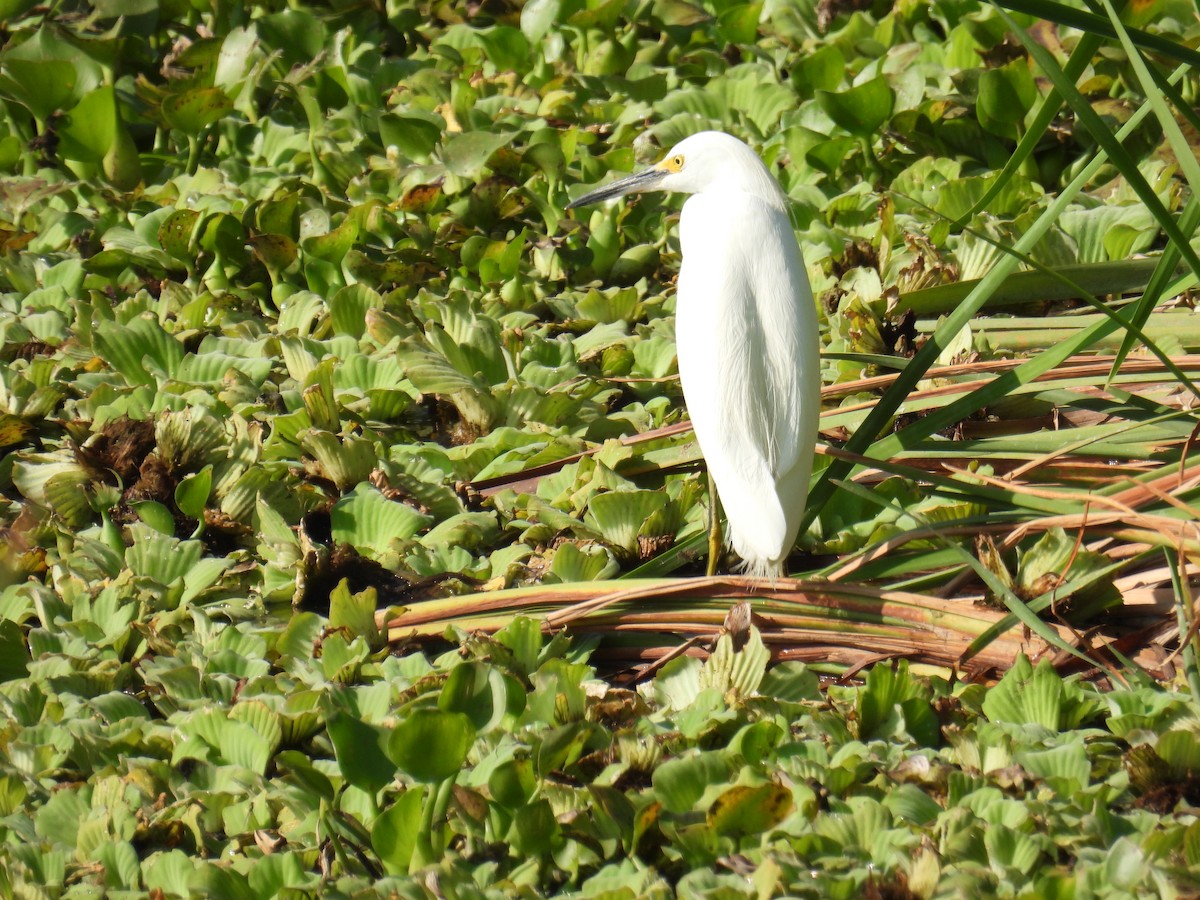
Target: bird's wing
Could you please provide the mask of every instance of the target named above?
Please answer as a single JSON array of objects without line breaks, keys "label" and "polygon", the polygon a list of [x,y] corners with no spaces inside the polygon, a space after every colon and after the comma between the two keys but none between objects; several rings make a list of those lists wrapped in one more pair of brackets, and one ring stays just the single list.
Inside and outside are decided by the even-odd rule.
[{"label": "bird's wing", "polygon": [[704,193],[692,196],[685,204],[681,223],[682,264],[676,308],[676,334],[680,372],[690,417],[727,514],[734,549],[746,560],[782,560],[794,542],[807,491],[819,406],[819,361],[815,309],[799,249],[786,214],[752,196],[738,192]]}]

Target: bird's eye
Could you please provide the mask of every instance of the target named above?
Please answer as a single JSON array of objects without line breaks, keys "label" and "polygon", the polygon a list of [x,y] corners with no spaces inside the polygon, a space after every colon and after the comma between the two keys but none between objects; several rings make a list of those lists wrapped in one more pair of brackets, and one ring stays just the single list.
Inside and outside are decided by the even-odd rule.
[{"label": "bird's eye", "polygon": [[684,165],[684,155],[678,154],[670,160],[671,167],[676,171],[678,171],[682,169]]}]

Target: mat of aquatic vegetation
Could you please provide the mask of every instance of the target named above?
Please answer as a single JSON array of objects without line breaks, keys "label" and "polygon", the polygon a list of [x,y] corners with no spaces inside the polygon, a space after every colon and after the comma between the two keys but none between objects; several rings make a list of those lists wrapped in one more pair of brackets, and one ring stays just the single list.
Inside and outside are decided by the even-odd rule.
[{"label": "mat of aquatic vegetation", "polygon": [[[23,896],[667,895],[1111,896],[1200,891],[1196,674],[1188,583],[1196,487],[1189,393],[1200,340],[1186,291],[1195,284],[1194,160],[1166,103],[1193,129],[1195,10],[1171,0],[1137,4],[1128,14],[1041,4],[1052,24],[965,0],[881,4],[540,0],[524,4],[61,2],[0,1],[0,894]],[[375,608],[515,587],[695,570],[709,509],[675,382],[672,204],[646,201],[567,216],[568,198],[706,126],[736,132],[762,154],[787,190],[821,307],[828,397],[822,431],[878,464],[868,488],[824,474],[794,568],[886,589],[951,590],[988,606],[985,635],[1003,610],[1057,648],[1104,652],[1088,683],[1063,679],[1047,658],[965,682],[891,658],[870,668],[785,662],[771,667],[757,630],[698,644],[630,689],[596,634],[551,635],[519,616],[494,633],[448,627],[441,645],[381,629]],[[1040,623],[1035,613],[1100,624],[1137,591],[1169,597],[1144,639]],[[1070,108],[1040,119],[1051,61],[1081,52]],[[852,628],[868,658],[880,623],[832,610],[814,628]],[[939,315],[981,310],[988,277],[1005,283],[985,303],[1021,318],[977,318],[943,333]],[[1159,355],[1130,358],[1106,381],[1088,353],[1124,354],[1135,331]],[[679,609],[652,623],[657,640],[689,618]],[[1028,270],[1001,278],[1016,245]]]},{"label": "mat of aquatic vegetation", "polygon": [[132,626],[108,592],[70,622],[30,631],[34,662],[9,657],[0,800],[5,886],[17,896],[411,896],[671,896],[1140,896],[1200,890],[1200,746],[1196,703],[1146,682],[1103,692],[1022,659],[991,688],[916,676],[905,663],[872,667],[861,685],[824,684],[802,663],[771,666],[756,630],[738,648],[724,635],[706,662],[680,657],[635,690],[598,677],[581,642],[544,636],[535,620],[518,618],[492,638],[462,634],[460,645],[437,657],[389,652],[360,598],[337,591],[330,619],[302,612],[285,624],[227,623],[184,609]]}]

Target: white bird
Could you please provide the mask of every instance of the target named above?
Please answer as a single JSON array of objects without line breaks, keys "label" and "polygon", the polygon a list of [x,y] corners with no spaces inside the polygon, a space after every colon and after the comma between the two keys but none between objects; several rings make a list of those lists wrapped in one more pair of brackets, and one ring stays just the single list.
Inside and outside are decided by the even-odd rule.
[{"label": "white bird", "polygon": [[692,135],[675,145],[660,163],[579,197],[567,209],[622,195],[648,191],[688,192],[680,220],[681,263],[676,304],[677,355],[684,397],[693,427],[728,521],[728,541],[741,558],[746,574],[773,578],[781,574],[802,520],[812,466],[820,403],[819,340],[815,304],[782,189],[756,154],[743,142],[725,133],[709,131]]}]

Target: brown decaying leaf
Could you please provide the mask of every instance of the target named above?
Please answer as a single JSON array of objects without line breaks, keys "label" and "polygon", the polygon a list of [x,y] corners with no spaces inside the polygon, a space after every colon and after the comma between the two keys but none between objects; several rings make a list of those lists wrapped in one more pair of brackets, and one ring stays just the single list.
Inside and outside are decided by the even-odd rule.
[{"label": "brown decaying leaf", "polygon": [[303,588],[293,602],[298,609],[328,612],[330,594],[344,578],[351,593],[358,593],[370,587],[376,589],[379,604],[385,607],[407,603],[414,599],[443,595],[440,585],[450,579],[464,579],[465,576],[449,573],[411,581],[385,568],[376,561],[361,555],[351,545],[333,543],[331,552],[306,554]]},{"label": "brown decaying leaf", "polygon": [[140,421],[123,417],[107,422],[97,434],[76,449],[76,456],[81,465],[96,472],[103,479],[115,474],[126,487],[130,487],[136,480],[143,462],[155,447],[155,427],[153,421],[145,420]]}]

